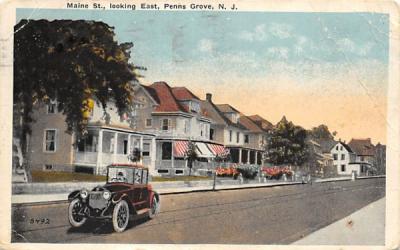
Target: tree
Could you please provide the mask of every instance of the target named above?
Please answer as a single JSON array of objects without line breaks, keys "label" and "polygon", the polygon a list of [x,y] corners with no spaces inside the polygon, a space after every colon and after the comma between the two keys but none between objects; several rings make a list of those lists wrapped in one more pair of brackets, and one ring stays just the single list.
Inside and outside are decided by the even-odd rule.
[{"label": "tree", "polygon": [[288,122],[284,115],[280,122],[270,131],[269,138],[267,141],[265,155],[267,162],[277,165],[288,164],[293,164],[298,166],[304,163],[307,159],[307,153],[306,138],[307,134],[305,129],[299,126],[294,125],[292,122]]},{"label": "tree", "polygon": [[108,101],[113,100],[120,115],[130,112],[133,91],[131,81],[136,81],[139,76],[135,71],[140,68],[133,65],[129,62],[132,43],[125,43],[119,44],[115,39],[113,28],[102,22],[87,21],[57,20],[52,21],[42,20],[21,20],[14,28],[14,111],[14,125],[16,130],[21,131],[16,135],[20,138],[24,154],[26,151],[26,136],[31,133],[30,125],[33,121],[32,112],[37,103],[47,103],[53,100],[57,100],[59,110],[66,118],[67,132],[79,135],[84,134],[89,117],[86,115],[95,101],[105,109]]},{"label": "tree", "polygon": [[198,155],[196,149],[196,144],[191,141],[189,141],[188,146],[188,148],[186,152],[185,157],[186,158],[188,162],[189,172],[189,176],[191,175],[191,171],[193,166],[193,163],[198,159]]},{"label": "tree", "polygon": [[326,125],[322,124],[317,127],[312,128],[309,132],[310,135],[315,139],[328,139],[333,140],[335,135],[336,135],[336,132],[331,133]]}]

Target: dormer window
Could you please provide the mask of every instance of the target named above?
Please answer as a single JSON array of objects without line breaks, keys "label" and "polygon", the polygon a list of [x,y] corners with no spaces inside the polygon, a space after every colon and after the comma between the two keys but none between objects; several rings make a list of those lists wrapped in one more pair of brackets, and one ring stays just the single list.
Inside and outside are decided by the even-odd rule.
[{"label": "dormer window", "polygon": [[47,105],[47,114],[54,114],[58,112],[57,107],[57,101],[53,100],[51,100]]},{"label": "dormer window", "polygon": [[199,113],[200,111],[200,107],[199,103],[198,103],[194,101],[190,101],[189,104],[189,108],[191,112],[194,112]]}]

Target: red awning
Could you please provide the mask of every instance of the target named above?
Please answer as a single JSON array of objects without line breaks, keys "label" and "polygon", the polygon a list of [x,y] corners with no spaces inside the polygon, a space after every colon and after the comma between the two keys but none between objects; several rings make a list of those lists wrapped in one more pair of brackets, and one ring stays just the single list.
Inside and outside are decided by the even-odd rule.
[{"label": "red awning", "polygon": [[185,157],[185,155],[188,149],[189,142],[187,141],[174,141],[174,157]]},{"label": "red awning", "polygon": [[209,147],[214,154],[215,155],[224,156],[228,154],[229,153],[223,145],[212,144],[208,144]]}]

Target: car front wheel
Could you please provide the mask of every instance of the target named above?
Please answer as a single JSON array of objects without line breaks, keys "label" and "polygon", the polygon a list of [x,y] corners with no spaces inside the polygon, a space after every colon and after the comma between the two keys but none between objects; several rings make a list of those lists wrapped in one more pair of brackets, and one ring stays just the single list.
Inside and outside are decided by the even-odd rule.
[{"label": "car front wheel", "polygon": [[126,228],[128,224],[129,220],[129,208],[127,202],[124,200],[122,200],[116,204],[113,211],[113,218],[112,216],[113,227],[116,232],[123,232]]},{"label": "car front wheel", "polygon": [[87,218],[83,215],[82,216],[82,211],[84,208],[84,206],[80,199],[73,199],[69,205],[68,210],[68,216],[69,222],[72,227],[80,227],[86,222]]},{"label": "car front wheel", "polygon": [[159,201],[158,200],[155,195],[154,195],[152,199],[152,200],[149,213],[149,217],[150,219],[154,218],[159,211],[160,205]]}]

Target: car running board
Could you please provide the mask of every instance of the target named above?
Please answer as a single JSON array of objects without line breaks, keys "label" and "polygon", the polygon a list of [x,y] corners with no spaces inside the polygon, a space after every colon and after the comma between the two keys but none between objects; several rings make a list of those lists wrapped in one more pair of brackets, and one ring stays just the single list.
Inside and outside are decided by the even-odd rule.
[{"label": "car running board", "polygon": [[151,210],[149,208],[145,208],[143,209],[137,210],[137,215],[142,215],[147,213]]}]

